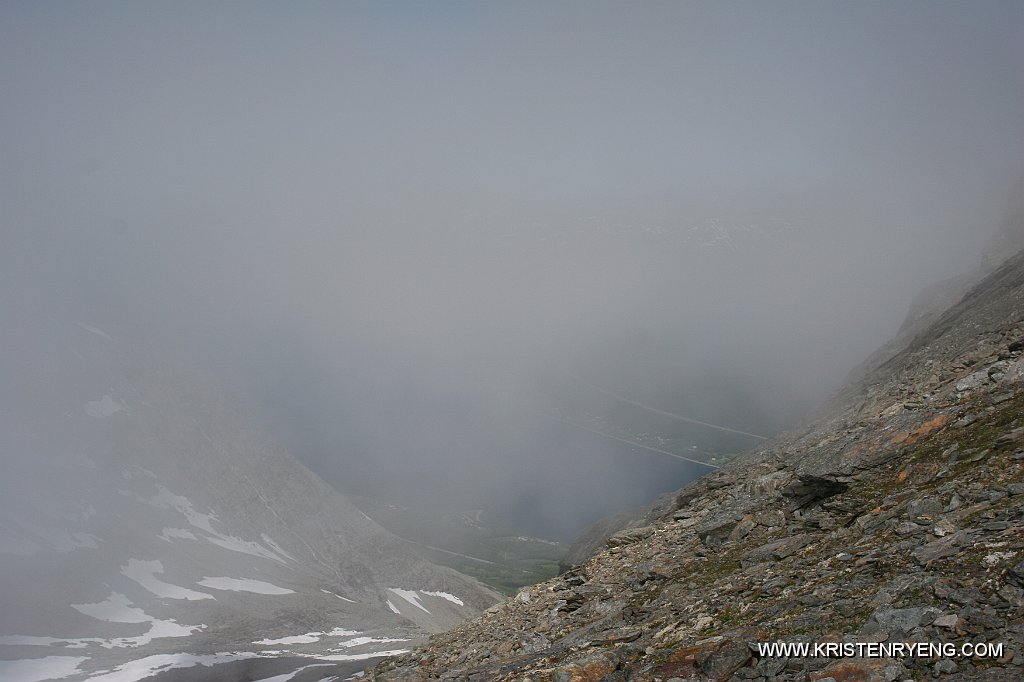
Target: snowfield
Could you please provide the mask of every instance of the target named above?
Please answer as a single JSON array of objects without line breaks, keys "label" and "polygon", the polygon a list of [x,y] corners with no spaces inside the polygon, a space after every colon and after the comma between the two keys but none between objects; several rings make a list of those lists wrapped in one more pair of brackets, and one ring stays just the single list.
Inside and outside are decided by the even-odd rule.
[{"label": "snowfield", "polygon": [[267,582],[256,580],[225,577],[205,577],[196,584],[203,586],[221,590],[247,592],[266,595],[277,595],[294,594],[294,590],[279,587]]}]

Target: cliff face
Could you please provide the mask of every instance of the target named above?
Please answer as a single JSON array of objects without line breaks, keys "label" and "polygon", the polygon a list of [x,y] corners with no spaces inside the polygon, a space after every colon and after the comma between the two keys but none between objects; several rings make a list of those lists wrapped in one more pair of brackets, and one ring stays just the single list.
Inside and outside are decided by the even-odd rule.
[{"label": "cliff face", "polygon": [[[441,679],[544,681],[726,679],[769,680],[1022,679],[1024,663],[1024,253],[1009,258],[953,305],[863,370],[816,423],[769,442],[649,509],[643,524],[611,536],[602,552],[553,580],[532,587],[405,656],[385,661],[369,675],[379,681]],[[1002,642],[1005,650],[995,658],[833,658],[760,656],[753,644],[777,640],[819,642]]]}]

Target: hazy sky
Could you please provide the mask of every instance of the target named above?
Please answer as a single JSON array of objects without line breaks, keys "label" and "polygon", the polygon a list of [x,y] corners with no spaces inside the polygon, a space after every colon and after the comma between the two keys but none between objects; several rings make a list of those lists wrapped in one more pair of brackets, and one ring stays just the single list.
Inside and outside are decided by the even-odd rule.
[{"label": "hazy sky", "polygon": [[[595,493],[565,488],[583,458],[562,457],[537,412],[550,368],[568,368],[671,409],[683,407],[754,429],[777,428],[833,388],[855,362],[895,332],[911,298],[922,286],[975,266],[1024,167],[1024,4],[1018,2],[207,3],[9,2],[0,6],[0,277],[4,298],[103,323],[131,322],[186,348],[247,391],[293,451],[340,487],[513,507],[525,504],[560,515]],[[625,475],[617,454],[590,443],[574,445],[611,473]],[[709,225],[724,227],[734,239],[708,246]],[[536,482],[544,470],[562,472],[553,491]]]}]

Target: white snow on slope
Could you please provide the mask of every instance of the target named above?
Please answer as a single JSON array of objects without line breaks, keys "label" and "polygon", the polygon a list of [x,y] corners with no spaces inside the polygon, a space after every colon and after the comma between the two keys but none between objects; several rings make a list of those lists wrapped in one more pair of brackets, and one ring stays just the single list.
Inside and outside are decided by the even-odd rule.
[{"label": "white snow on slope", "polygon": [[265,646],[313,643],[318,642],[322,633],[309,633],[302,635],[288,636],[276,639],[265,639],[252,642],[252,644]]},{"label": "white snow on slope", "polygon": [[131,558],[126,566],[121,566],[121,573],[137,583],[153,594],[162,598],[192,600],[215,599],[213,595],[207,593],[196,591],[161,581],[154,574],[165,572],[159,560],[145,561]]},{"label": "white snow on slope", "polygon": [[336,593],[323,589],[321,589],[321,592],[332,595],[344,601],[351,603],[359,603],[355,601],[342,596]]},{"label": "white snow on slope", "polygon": [[449,593],[444,592],[440,591],[420,591],[425,595],[429,595],[439,597],[447,600],[460,606],[464,606],[464,602],[459,598]]},{"label": "white snow on slope", "polygon": [[156,619],[137,608],[121,593],[112,593],[107,599],[99,603],[72,605],[70,606],[84,614],[100,620],[123,623],[150,623],[150,629],[145,633],[134,637],[102,638],[76,638],[72,639],[27,635],[10,635],[0,636],[0,645],[19,646],[51,646],[58,645],[70,648],[85,648],[92,644],[105,648],[132,648],[147,645],[155,639],[169,637],[186,637],[205,628],[205,625],[180,625],[176,621]]},{"label": "white snow on slope", "polygon": [[394,593],[418,608],[428,613],[427,607],[420,603],[420,595],[416,594],[416,590],[401,590],[397,588],[388,588],[389,591]]},{"label": "white snow on slope", "polygon": [[[190,525],[203,531],[208,535],[203,539],[229,550],[274,560],[285,565],[292,558],[271,541],[278,552],[257,542],[230,535],[214,529],[213,524],[218,518],[212,513],[205,514],[196,510],[191,502],[187,497],[175,494],[162,485],[157,484],[157,495],[147,499],[128,491],[123,492],[158,508],[176,510],[186,518]],[[267,536],[263,535],[264,540],[270,540]]]},{"label": "white snow on slope", "polygon": [[386,600],[386,604],[393,613],[401,615],[400,614],[400,612],[390,600]]},{"label": "white snow on slope", "polygon": [[158,538],[171,543],[173,538],[197,540],[198,538],[191,532],[185,529],[165,527],[162,531]]},{"label": "white snow on slope", "polygon": [[[173,620],[158,619],[146,614],[139,609],[131,607],[131,602],[118,593],[113,593],[103,602],[92,604],[70,605],[75,609],[100,620],[106,620],[114,622],[150,622],[150,629],[140,636],[108,639],[90,638],[77,640],[82,647],[89,643],[96,643],[105,648],[137,647],[147,645],[155,639],[166,638],[187,637],[206,628],[206,625],[182,625]],[[139,612],[146,616],[145,620],[123,621],[118,618],[135,618]]]},{"label": "white snow on slope", "polygon": [[[152,655],[121,665],[109,671],[105,671],[87,678],[87,682],[140,682],[160,673],[170,670],[200,666],[210,667],[235,661],[257,658],[275,658],[278,653],[329,662],[355,661],[392,656],[407,653],[408,649],[402,649],[354,654],[332,654],[328,655],[281,652],[224,652],[207,655],[196,655],[187,653]],[[304,670],[321,665],[311,664],[284,675],[266,678],[262,682],[288,680]],[[41,682],[44,678],[30,678],[30,682]]]},{"label": "white snow on slope", "polygon": [[292,560],[293,562],[297,561],[294,557],[281,548],[276,542],[265,533],[261,533],[261,538],[267,546],[269,546],[271,550],[280,556]]},{"label": "white snow on slope", "polygon": [[327,661],[354,661],[382,657],[389,657],[406,653],[410,650],[407,649],[401,649],[397,650],[393,650],[374,652],[359,654],[343,654],[321,655],[310,655],[298,653],[296,655]]},{"label": "white snow on slope", "polygon": [[388,588],[388,590],[394,593],[418,608],[429,614],[429,610],[425,608],[419,600],[420,599],[415,590],[408,590],[397,588]]},{"label": "white snow on slope", "polygon": [[49,656],[38,659],[0,660],[0,679],[21,682],[40,682],[44,680],[54,680],[64,678],[79,672],[79,664],[89,659],[85,657],[55,656]]},{"label": "white snow on slope", "polygon": [[101,602],[89,604],[72,605],[75,609],[84,614],[99,620],[122,623],[137,623],[148,622],[153,619],[141,609],[134,607],[126,596],[120,593],[113,592],[107,599]]},{"label": "white snow on slope", "polygon": [[331,631],[327,632],[312,632],[301,635],[290,636],[277,639],[268,639],[252,642],[253,644],[262,645],[297,644],[318,642],[321,637],[337,637],[350,636],[360,634],[356,631],[352,631],[341,628],[335,628]]},{"label": "white snow on slope", "polygon": [[317,664],[313,664],[302,667],[290,673],[288,673],[258,680],[255,682],[287,682],[300,673],[308,669],[318,667],[325,667],[333,664],[328,663],[321,663]]},{"label": "white snow on slope", "polygon": [[384,637],[378,638],[366,636],[352,638],[339,643],[337,647],[330,650],[337,651],[373,643],[392,643],[410,641],[406,638],[388,638]]},{"label": "white snow on slope", "polygon": [[268,595],[276,595],[293,594],[294,590],[279,587],[267,582],[250,579],[242,579],[226,577],[205,577],[196,584],[203,586],[221,590],[249,592]]},{"label": "white snow on slope", "polygon": [[110,671],[89,677],[87,682],[137,682],[171,669],[187,668],[197,666],[212,666],[233,661],[256,658],[257,654],[249,652],[234,652],[230,653],[218,653],[207,655],[196,655],[183,653],[154,655],[146,657],[121,665]]},{"label": "white snow on slope", "polygon": [[127,405],[122,401],[116,400],[107,394],[100,399],[86,402],[83,409],[88,416],[95,418],[104,418],[109,417],[119,412],[124,412],[128,411]]}]

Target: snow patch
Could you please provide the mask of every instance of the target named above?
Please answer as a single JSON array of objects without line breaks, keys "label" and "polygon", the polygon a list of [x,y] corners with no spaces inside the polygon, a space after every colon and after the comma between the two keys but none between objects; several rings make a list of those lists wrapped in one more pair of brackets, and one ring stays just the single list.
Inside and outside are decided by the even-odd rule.
[{"label": "snow patch", "polygon": [[99,620],[122,623],[137,623],[148,622],[152,620],[143,610],[132,606],[130,601],[124,594],[113,592],[105,601],[91,604],[71,605],[75,610]]},{"label": "snow patch", "polygon": [[155,577],[155,574],[164,572],[162,564],[159,560],[147,561],[135,559],[130,559],[127,565],[121,566],[121,573],[137,583],[153,594],[162,598],[191,600],[216,599],[211,595],[164,582]]},{"label": "snow patch", "polygon": [[386,600],[386,604],[393,613],[401,615],[400,614],[400,612],[390,600]]},{"label": "snow patch", "polygon": [[195,535],[186,529],[164,527],[158,538],[171,543],[173,538],[195,540],[199,539]]},{"label": "snow patch", "polygon": [[76,673],[80,672],[79,665],[89,659],[86,657],[49,656],[37,659],[0,660],[0,679],[7,680],[16,680],[20,682],[40,682],[44,680],[62,679]]},{"label": "snow patch", "polygon": [[312,632],[301,635],[290,636],[277,639],[268,639],[252,642],[253,644],[262,645],[297,644],[313,643],[320,641],[320,637],[340,637],[360,634],[356,631],[352,631],[341,628],[335,628],[331,631],[327,632]]},{"label": "snow patch", "polygon": [[321,589],[321,592],[332,595],[344,601],[351,603],[359,603],[355,601],[342,596],[336,593],[323,589]]},{"label": "snow patch", "polygon": [[121,593],[113,593],[101,603],[70,605],[75,609],[84,614],[100,620],[123,623],[151,623],[148,632],[138,636],[108,639],[100,638],[85,638],[69,639],[39,636],[13,635],[0,636],[0,645],[21,646],[47,646],[60,645],[69,648],[84,648],[92,644],[107,648],[132,648],[146,645],[158,638],[173,637],[186,637],[205,628],[205,625],[181,625],[172,620],[161,620],[150,616],[140,609],[133,607],[130,601]]},{"label": "snow patch", "polygon": [[408,590],[397,588],[388,588],[388,590],[394,593],[418,608],[429,614],[429,610],[425,608],[419,600],[420,599],[415,590]]},{"label": "snow patch", "polygon": [[196,584],[220,590],[249,592],[268,595],[276,595],[293,594],[294,590],[279,587],[267,582],[250,579],[241,579],[226,577],[205,577]]},{"label": "snow patch", "polygon": [[449,593],[438,591],[420,591],[425,595],[436,596],[447,600],[460,606],[464,606],[464,602],[459,598]]},{"label": "snow patch", "polygon": [[257,654],[249,652],[234,652],[230,653],[217,653],[208,655],[178,654],[165,654],[148,656],[116,667],[111,671],[88,678],[89,682],[138,682],[168,670],[201,666],[209,667],[228,662],[256,658]]},{"label": "snow patch", "polygon": [[344,649],[351,648],[373,643],[393,643],[409,641],[407,638],[377,638],[365,636],[361,636],[340,642],[337,647],[330,650],[337,651]]},{"label": "snow patch", "polygon": [[318,642],[322,633],[308,633],[303,635],[289,636],[276,639],[266,639],[252,642],[252,644],[265,646],[276,645],[305,644]]},{"label": "snow patch", "polygon": [[261,534],[261,538],[267,546],[269,546],[271,550],[280,556],[287,558],[293,561],[297,561],[295,558],[284,550],[271,538],[266,533]]},{"label": "snow patch", "polygon": [[[174,509],[183,515],[190,525],[203,531],[208,534],[204,539],[225,549],[276,561],[287,565],[287,558],[292,558],[283,551],[279,552],[268,548],[256,542],[223,533],[214,529],[213,522],[218,520],[213,513],[204,514],[196,510],[188,498],[174,493],[162,485],[157,485],[158,494],[148,500],[130,491],[119,491],[161,509]],[[264,534],[263,539],[269,539]]]},{"label": "snow patch", "polygon": [[326,661],[351,661],[364,660],[381,657],[389,657],[407,653],[409,649],[392,650],[357,654],[310,655],[300,654],[299,655]]},{"label": "snow patch", "polygon": [[275,676],[268,678],[264,678],[255,682],[286,682],[293,679],[298,674],[310,668],[331,666],[331,663],[321,663],[317,664],[311,664],[300,668],[290,673]]},{"label": "snow patch", "polygon": [[109,417],[120,412],[127,412],[129,407],[122,401],[116,400],[108,394],[97,400],[86,402],[84,406],[84,410],[87,415],[94,418],[104,418]]}]

